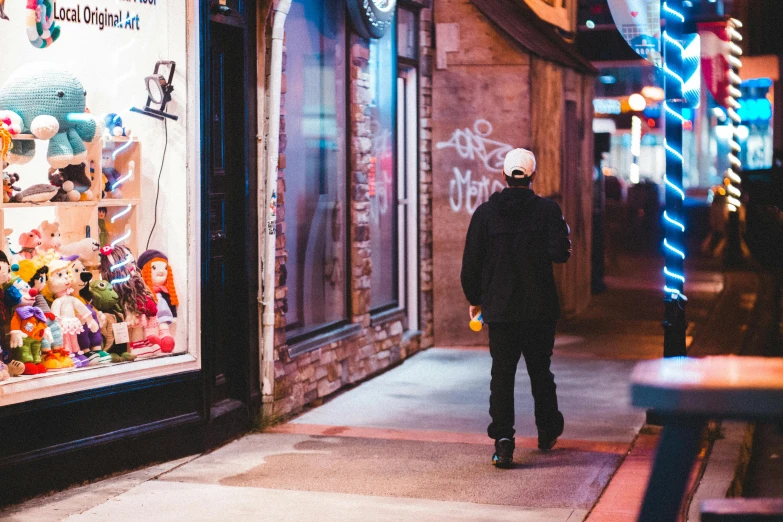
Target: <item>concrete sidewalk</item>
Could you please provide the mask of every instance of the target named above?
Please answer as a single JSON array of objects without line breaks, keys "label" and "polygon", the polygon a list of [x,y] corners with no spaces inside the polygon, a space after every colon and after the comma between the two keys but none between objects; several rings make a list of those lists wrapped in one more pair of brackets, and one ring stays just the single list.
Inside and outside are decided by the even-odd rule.
[{"label": "concrete sidewalk", "polygon": [[[586,315],[561,323],[553,366],[567,429],[553,452],[537,451],[528,379],[523,364],[517,376],[517,446],[514,469],[505,471],[491,467],[492,441],[486,437],[490,358],[487,349],[430,349],[289,422],[262,433],[251,434],[210,453],[152,467],[38,499],[1,511],[2,520],[43,522],[50,520],[300,520],[471,520],[570,521],[584,520],[629,452],[644,422],[644,413],[629,406],[629,376],[636,359],[661,356],[661,301],[656,260],[628,260],[622,274],[608,280],[609,292],[597,297]],[[690,273],[689,310],[692,337],[703,325],[722,286],[720,275],[708,271]]]}]

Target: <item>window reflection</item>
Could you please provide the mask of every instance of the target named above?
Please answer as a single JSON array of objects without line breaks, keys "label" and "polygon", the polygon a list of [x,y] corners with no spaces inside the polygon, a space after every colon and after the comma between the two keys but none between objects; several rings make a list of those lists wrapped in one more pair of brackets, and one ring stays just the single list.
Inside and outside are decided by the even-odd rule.
[{"label": "window reflection", "polygon": [[289,338],[346,318],[346,234],[345,181],[346,177],[345,118],[346,89],[344,4],[341,0],[295,0],[292,5],[287,24],[285,113],[286,155],[284,207],[286,228],[288,305],[286,316]]}]

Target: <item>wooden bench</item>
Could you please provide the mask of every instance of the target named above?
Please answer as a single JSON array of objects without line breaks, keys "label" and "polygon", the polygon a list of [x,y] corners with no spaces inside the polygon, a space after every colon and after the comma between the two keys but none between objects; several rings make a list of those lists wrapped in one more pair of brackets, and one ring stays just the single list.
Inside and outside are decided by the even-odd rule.
[{"label": "wooden bench", "polygon": [[[653,410],[664,418],[664,425],[647,490],[638,520],[642,522],[672,522],[676,521],[694,461],[698,452],[704,427],[708,419],[728,419],[770,421],[776,422],[783,419],[783,358],[720,356],[701,359],[682,357],[645,361],[638,364],[632,373],[632,405]],[[747,518],[735,520],[757,520]]]}]

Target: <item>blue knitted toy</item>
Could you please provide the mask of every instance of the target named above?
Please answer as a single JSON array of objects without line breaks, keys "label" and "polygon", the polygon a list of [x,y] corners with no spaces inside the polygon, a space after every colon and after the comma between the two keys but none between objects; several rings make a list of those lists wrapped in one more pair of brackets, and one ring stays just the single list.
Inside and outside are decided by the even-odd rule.
[{"label": "blue knitted toy", "polygon": [[[49,163],[54,169],[84,162],[87,156],[86,142],[90,144],[99,142],[103,124],[84,111],[86,91],[76,76],[66,70],[47,63],[33,63],[24,66],[14,72],[0,90],[0,110],[9,110],[22,118],[22,133],[32,133],[36,138],[49,141],[47,157]],[[35,143],[29,140],[13,140],[13,150],[9,153],[7,161],[12,164],[25,164],[34,157]]]}]

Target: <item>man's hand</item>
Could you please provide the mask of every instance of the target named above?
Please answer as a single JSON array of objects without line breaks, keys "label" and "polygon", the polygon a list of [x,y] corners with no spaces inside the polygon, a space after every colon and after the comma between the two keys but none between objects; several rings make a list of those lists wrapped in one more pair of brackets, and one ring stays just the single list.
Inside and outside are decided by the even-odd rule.
[{"label": "man's hand", "polygon": [[474,319],[480,312],[481,310],[480,306],[476,306],[470,305],[469,308],[469,313],[470,319]]}]

